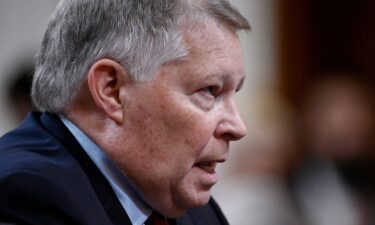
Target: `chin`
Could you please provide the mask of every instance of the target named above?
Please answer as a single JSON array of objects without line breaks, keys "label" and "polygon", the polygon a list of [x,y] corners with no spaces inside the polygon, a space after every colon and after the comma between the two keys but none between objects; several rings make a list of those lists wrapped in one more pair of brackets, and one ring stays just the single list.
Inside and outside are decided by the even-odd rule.
[{"label": "chin", "polygon": [[209,191],[204,191],[204,192],[192,194],[193,193],[188,193],[191,195],[184,195],[176,198],[170,206],[166,208],[164,206],[163,208],[159,206],[157,211],[165,216],[169,218],[178,218],[184,215],[188,209],[201,207],[207,204],[208,203],[211,196]]},{"label": "chin", "polygon": [[196,208],[201,207],[207,204],[211,196],[210,191],[202,191],[192,194],[193,195],[184,196],[184,198],[180,198],[183,200],[184,204],[183,204],[186,209],[192,208]]},{"label": "chin", "polygon": [[202,207],[202,206],[206,205],[209,201],[211,196],[210,192],[206,192],[208,193],[202,193],[201,196],[200,194],[196,200],[195,204],[192,208]]}]

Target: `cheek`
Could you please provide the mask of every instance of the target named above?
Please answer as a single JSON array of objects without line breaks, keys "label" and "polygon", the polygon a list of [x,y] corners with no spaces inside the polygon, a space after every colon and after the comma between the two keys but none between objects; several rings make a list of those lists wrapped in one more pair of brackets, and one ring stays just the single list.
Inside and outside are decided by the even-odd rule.
[{"label": "cheek", "polygon": [[130,146],[125,146],[133,148],[131,154],[140,161],[148,160],[150,162],[155,162],[151,169],[156,169],[160,171],[164,169],[169,170],[171,169],[166,167],[184,167],[188,169],[207,144],[212,136],[215,128],[214,116],[197,108],[189,99],[179,96],[164,93],[162,94],[144,97],[142,102],[138,101],[136,105],[132,105],[128,107],[129,111],[125,111],[124,115],[127,120],[124,125],[127,133],[124,137]]},{"label": "cheek", "polygon": [[[181,196],[185,196],[185,192],[190,193],[194,186],[195,178],[189,175],[194,162],[206,147],[213,135],[215,122],[212,115],[196,108],[189,100],[175,97],[176,96],[170,96],[145,97],[136,104],[128,106],[124,113],[126,120],[123,126],[124,133],[122,143],[122,147],[126,153],[120,155],[117,159],[117,163],[130,180],[151,204],[160,201],[168,201],[172,202],[172,195]],[[186,194],[186,196],[190,196],[194,194]]]},{"label": "cheek", "polygon": [[[176,146],[181,147],[174,150],[181,152],[184,156],[190,152],[192,157],[196,157],[205,146],[213,135],[214,127],[214,123],[212,119],[205,113],[199,110],[189,107],[179,107],[175,106],[173,111],[167,111],[163,113],[162,125],[165,129],[166,139],[168,139],[170,143]],[[189,106],[187,103],[185,106]]]}]

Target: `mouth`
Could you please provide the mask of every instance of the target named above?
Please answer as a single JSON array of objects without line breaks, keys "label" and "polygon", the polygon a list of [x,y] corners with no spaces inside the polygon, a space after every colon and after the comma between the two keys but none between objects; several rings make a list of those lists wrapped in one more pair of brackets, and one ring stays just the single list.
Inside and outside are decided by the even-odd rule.
[{"label": "mouth", "polygon": [[210,174],[214,174],[216,173],[215,169],[216,169],[217,162],[201,162],[203,163],[199,163],[195,164],[195,166],[201,169]]},{"label": "mouth", "polygon": [[227,158],[227,154],[211,154],[209,155],[204,155],[198,158],[193,165],[192,170],[198,179],[197,179],[200,183],[202,188],[206,189],[204,190],[209,190],[213,185],[217,183],[218,179],[218,175],[216,171],[216,168],[219,163],[221,163],[225,162]]}]

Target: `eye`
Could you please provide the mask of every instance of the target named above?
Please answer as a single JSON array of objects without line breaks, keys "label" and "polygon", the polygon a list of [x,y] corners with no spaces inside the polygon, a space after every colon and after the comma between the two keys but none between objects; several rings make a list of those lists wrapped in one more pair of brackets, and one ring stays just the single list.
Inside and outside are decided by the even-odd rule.
[{"label": "eye", "polygon": [[200,89],[200,92],[204,93],[206,95],[215,97],[217,94],[217,89],[219,89],[215,86],[207,86],[207,87]]}]

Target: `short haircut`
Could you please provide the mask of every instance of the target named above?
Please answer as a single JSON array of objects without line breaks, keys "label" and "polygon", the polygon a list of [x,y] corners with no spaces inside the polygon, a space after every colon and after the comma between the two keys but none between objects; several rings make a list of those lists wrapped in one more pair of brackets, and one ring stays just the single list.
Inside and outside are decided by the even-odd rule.
[{"label": "short haircut", "polygon": [[32,96],[34,103],[40,110],[58,113],[63,111],[65,107],[69,105],[79,91],[91,66],[100,59],[107,58],[116,61],[124,67],[134,81],[144,81],[152,79],[152,76],[161,65],[184,57],[189,54],[184,45],[180,24],[185,21],[192,21],[204,23],[206,19],[213,19],[233,30],[249,30],[250,26],[247,20],[226,0],[61,0],[57,6],[48,25],[42,42],[40,51],[37,56],[35,72],[32,87]]}]

